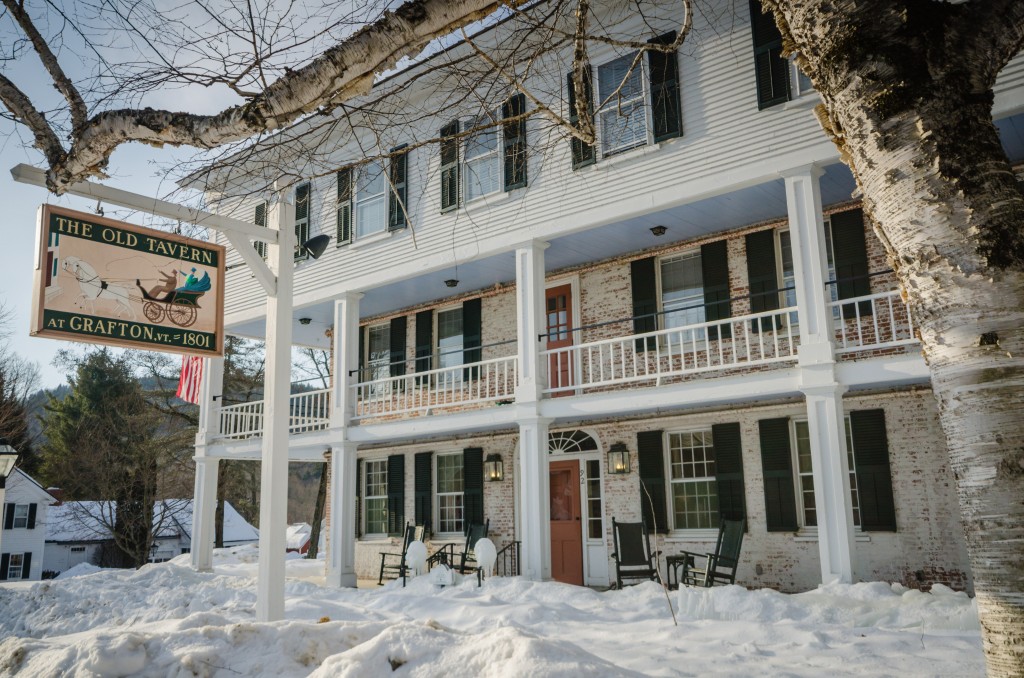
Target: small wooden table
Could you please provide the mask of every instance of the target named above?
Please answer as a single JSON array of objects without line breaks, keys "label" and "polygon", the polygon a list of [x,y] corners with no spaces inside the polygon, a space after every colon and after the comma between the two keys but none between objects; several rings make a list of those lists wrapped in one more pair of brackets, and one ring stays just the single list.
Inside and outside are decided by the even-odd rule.
[{"label": "small wooden table", "polygon": [[685,576],[686,570],[694,566],[693,556],[688,554],[678,554],[666,556],[667,582],[669,589],[677,589],[680,582],[679,569],[682,568]]}]

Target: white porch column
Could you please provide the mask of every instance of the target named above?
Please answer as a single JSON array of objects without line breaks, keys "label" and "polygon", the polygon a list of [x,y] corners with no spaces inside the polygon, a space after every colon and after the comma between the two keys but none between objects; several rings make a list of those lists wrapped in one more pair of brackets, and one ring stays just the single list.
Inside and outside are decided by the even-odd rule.
[{"label": "white porch column", "polygon": [[535,403],[539,401],[546,383],[545,373],[540,354],[542,344],[538,339],[544,329],[545,295],[545,271],[544,250],[550,245],[540,241],[532,241],[518,247],[515,252],[518,355],[518,381],[516,391],[516,403]]},{"label": "white porch column", "polygon": [[833,321],[826,291],[827,265],[819,181],[823,170],[815,166],[808,166],[785,174],[785,181],[800,329],[801,344],[798,351],[801,387],[806,399],[817,512],[819,550],[822,582],[852,582],[854,537],[849,479],[849,468],[842,397],[846,388],[836,380],[833,340]]},{"label": "white porch column", "polygon": [[329,510],[325,580],[328,586],[355,588],[357,584],[354,566],[355,548],[356,444],[347,440],[347,430],[354,414],[355,396],[350,386],[357,382],[359,321],[359,301],[363,295],[359,293],[346,293],[335,301],[333,342],[335,359],[330,416],[332,433],[341,440],[332,446],[330,459]]},{"label": "white porch column", "polygon": [[219,357],[204,358],[200,392],[200,409],[199,424],[196,438],[195,475],[192,522],[190,562],[194,570],[207,572],[212,571],[212,553],[215,537],[215,518],[219,464],[219,459],[206,456],[206,451],[212,438],[219,433],[220,401],[223,391],[224,358]]},{"label": "white porch column", "polygon": [[548,437],[550,419],[519,417],[519,468],[517,493],[519,497],[522,554],[521,558],[522,572],[526,579],[537,581],[549,580],[551,576],[551,546],[550,527]]},{"label": "white porch column", "polygon": [[256,611],[257,621],[275,621],[284,617],[284,598],[288,464],[288,441],[292,330],[292,309],[294,250],[295,242],[292,206],[285,189],[278,192],[276,204],[271,212],[270,228],[280,231],[278,246],[269,245],[268,261],[277,278],[277,294],[267,298],[264,426],[262,443],[259,557]]},{"label": "white porch column", "polygon": [[354,565],[355,557],[355,529],[356,463],[357,444],[348,441],[332,446],[330,462],[330,481],[328,502],[330,506],[325,580],[327,586],[356,588],[357,582]]}]

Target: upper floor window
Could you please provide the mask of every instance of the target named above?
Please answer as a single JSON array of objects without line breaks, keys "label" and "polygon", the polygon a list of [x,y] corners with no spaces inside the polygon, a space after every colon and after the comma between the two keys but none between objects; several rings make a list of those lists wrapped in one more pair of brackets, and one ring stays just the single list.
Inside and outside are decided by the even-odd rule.
[{"label": "upper floor window", "polygon": [[391,354],[390,339],[390,324],[371,325],[366,329],[367,335],[367,349],[366,362],[368,374],[364,375],[365,380],[374,381],[386,379],[390,376],[390,358]]},{"label": "upper floor window", "polygon": [[703,281],[701,255],[700,249],[678,255],[661,258],[660,263],[661,297],[663,328],[677,328],[705,322]]},{"label": "upper floor window", "polygon": [[675,529],[708,529],[718,527],[720,518],[715,466],[715,457],[711,430],[668,433],[668,447],[673,525]]},{"label": "upper floor window", "polygon": [[29,523],[29,504],[15,504],[13,512],[13,528],[27,528]]},{"label": "upper floor window", "polygon": [[[464,364],[464,334],[463,311],[462,306],[437,312],[438,362],[439,368],[455,367]],[[445,380],[461,381],[462,375],[462,370],[451,370],[442,374]]]},{"label": "upper floor window", "polygon": [[[491,111],[467,121],[455,120],[440,129],[441,195],[441,212],[457,208],[463,201],[467,202],[503,190],[507,192],[527,185],[526,133],[526,112],[525,95],[518,93],[512,96],[496,111]],[[466,135],[460,139],[460,131]]]},{"label": "upper floor window", "polygon": [[388,489],[388,469],[387,458],[378,460],[366,460],[365,465],[365,521],[364,534],[384,534],[388,532],[387,511]]},{"label": "upper floor window", "polygon": [[386,231],[391,232],[406,228],[409,220],[407,197],[408,193],[408,151],[402,146],[391,150],[387,160],[371,160],[355,168],[349,167],[337,172],[336,206],[337,220],[336,241],[339,246]]},{"label": "upper floor window", "polygon": [[[789,229],[778,232],[778,242],[781,278],[779,283],[782,290],[784,308],[796,307],[797,301],[795,286],[795,268],[793,260],[792,243]],[[824,220],[824,231],[827,265],[827,273],[829,282],[835,280],[835,258],[832,244],[831,223],[829,219]],[[838,300],[838,287],[832,284],[827,287],[831,302]],[[796,325],[798,318],[797,313],[793,311],[790,315],[790,322]],[[834,308],[834,315],[838,315],[838,308]]]},{"label": "upper floor window", "polygon": [[637,64],[636,53],[630,53],[598,67],[598,97],[602,105],[598,112],[602,155],[608,155],[648,143],[648,128],[646,98],[642,60]]},{"label": "upper floor window", "polygon": [[437,454],[436,461],[437,531],[441,533],[452,534],[461,534],[464,530],[464,480],[463,467],[464,455],[461,453]]},{"label": "upper floor window", "polygon": [[782,37],[772,12],[763,10],[760,0],[750,0],[749,5],[754,51],[757,96],[759,109],[767,108],[814,92],[813,86],[810,80],[800,69],[792,57],[787,58],[782,56]]}]

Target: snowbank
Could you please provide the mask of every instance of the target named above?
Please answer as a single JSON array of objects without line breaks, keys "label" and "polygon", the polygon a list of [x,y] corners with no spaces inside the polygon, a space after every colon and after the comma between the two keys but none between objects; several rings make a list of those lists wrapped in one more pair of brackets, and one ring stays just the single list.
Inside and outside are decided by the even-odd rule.
[{"label": "snowbank", "polygon": [[89,569],[92,574],[36,583],[29,588],[0,588],[0,675],[139,676],[428,676],[537,676],[824,675],[983,675],[983,661],[974,600],[940,587],[930,594],[879,583],[823,587],[797,596],[729,587],[671,593],[680,623],[674,627],[663,590],[652,582],[608,593],[554,583],[535,583],[516,578],[492,578],[478,589],[474,577],[441,589],[426,576],[371,589],[339,590],[322,587],[323,561],[287,558],[286,621],[259,624],[254,619],[257,548],[248,546],[216,551],[214,574],[189,570],[187,556],[133,571]]}]

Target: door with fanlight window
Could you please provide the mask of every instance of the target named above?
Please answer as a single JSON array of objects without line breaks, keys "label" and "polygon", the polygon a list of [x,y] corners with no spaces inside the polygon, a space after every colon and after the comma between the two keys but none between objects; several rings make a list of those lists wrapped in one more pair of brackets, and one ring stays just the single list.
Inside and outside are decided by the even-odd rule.
[{"label": "door with fanlight window", "polygon": [[552,578],[563,583],[584,585],[582,523],[580,496],[580,471],[579,460],[574,460],[552,461],[549,466],[550,484],[550,521]]},{"label": "door with fanlight window", "polygon": [[574,327],[573,322],[572,287],[569,283],[546,289],[546,305],[547,349],[557,351],[549,355],[548,374],[548,386],[555,391],[551,394],[555,397],[571,395],[575,392],[571,387],[574,383],[573,375],[574,363],[570,348],[573,344]]}]

